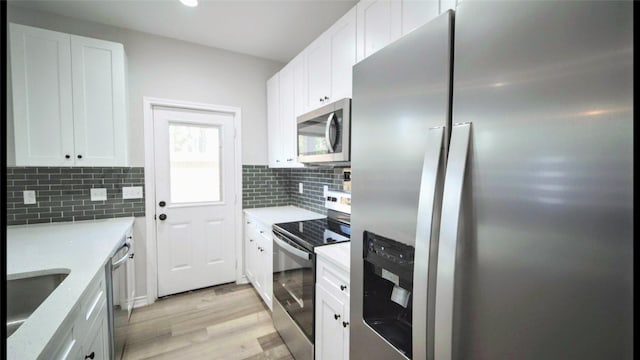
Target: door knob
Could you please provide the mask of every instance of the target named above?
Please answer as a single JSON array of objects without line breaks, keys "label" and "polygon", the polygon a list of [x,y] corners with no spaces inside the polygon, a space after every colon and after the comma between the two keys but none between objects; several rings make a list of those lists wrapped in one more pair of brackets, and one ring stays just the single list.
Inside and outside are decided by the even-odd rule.
[{"label": "door knob", "polygon": [[164,201],[160,201],[159,204],[160,207],[164,207],[166,204],[166,202]]},{"label": "door knob", "polygon": [[167,216],[166,214],[160,214],[159,217],[160,220],[166,220]]}]

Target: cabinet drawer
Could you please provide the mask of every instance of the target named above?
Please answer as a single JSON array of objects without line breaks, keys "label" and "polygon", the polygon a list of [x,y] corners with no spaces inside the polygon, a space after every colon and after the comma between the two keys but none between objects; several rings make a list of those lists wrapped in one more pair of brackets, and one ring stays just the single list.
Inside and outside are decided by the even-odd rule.
[{"label": "cabinet drawer", "polygon": [[350,286],[349,288],[349,273],[328,262],[320,257],[318,257],[316,266],[316,282],[328,289],[334,290],[338,293],[342,293],[349,297]]},{"label": "cabinet drawer", "polygon": [[106,306],[106,296],[105,275],[103,271],[100,271],[98,275],[94,279],[83,296],[80,315],[78,319],[77,326],[82,331],[88,330],[89,326],[94,323],[102,308]]},{"label": "cabinet drawer", "polygon": [[77,355],[80,350],[79,342],[77,340],[74,336],[74,327],[71,327],[61,336],[59,340],[55,340],[60,344],[54,351],[53,356],[48,358],[59,360],[69,360],[76,359]]}]

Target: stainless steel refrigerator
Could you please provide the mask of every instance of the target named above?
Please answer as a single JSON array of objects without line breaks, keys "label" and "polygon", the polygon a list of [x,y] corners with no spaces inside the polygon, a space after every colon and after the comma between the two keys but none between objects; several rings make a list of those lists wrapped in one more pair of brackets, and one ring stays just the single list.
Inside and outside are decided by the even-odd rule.
[{"label": "stainless steel refrigerator", "polygon": [[633,355],[633,154],[633,85],[632,2],[615,1],[515,1],[497,2],[465,0],[453,11],[444,14],[353,66],[352,130],[352,173],[359,181],[352,189],[350,359],[631,359]]}]

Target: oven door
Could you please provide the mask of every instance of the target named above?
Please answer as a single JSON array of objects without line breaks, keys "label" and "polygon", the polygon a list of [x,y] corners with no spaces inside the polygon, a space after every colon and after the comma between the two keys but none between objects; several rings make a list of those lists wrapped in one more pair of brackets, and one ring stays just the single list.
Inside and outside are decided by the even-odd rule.
[{"label": "oven door", "polygon": [[350,99],[345,99],[328,105],[298,117],[297,124],[297,145],[298,161],[304,163],[327,162],[346,162],[350,160],[349,155],[350,113]]},{"label": "oven door", "polygon": [[314,314],[313,306],[314,294],[314,258],[313,253],[278,233],[273,232],[273,289],[274,297],[280,304],[313,344],[314,328],[313,324]]}]

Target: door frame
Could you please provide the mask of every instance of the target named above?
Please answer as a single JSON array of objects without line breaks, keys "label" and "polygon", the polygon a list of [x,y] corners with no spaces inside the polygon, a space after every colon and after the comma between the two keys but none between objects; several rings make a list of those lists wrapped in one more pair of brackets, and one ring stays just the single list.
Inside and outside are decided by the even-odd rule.
[{"label": "door frame", "polygon": [[157,245],[156,220],[152,218],[155,214],[156,205],[155,182],[155,164],[153,107],[159,106],[178,109],[195,110],[232,114],[234,118],[234,162],[233,169],[235,177],[234,188],[234,233],[236,266],[235,270],[236,276],[236,283],[244,282],[242,251],[242,183],[241,108],[235,107],[151,97],[143,96],[144,123],[144,144],[145,214],[146,238],[146,280],[147,292],[146,299],[148,304],[154,303],[158,297]]}]

